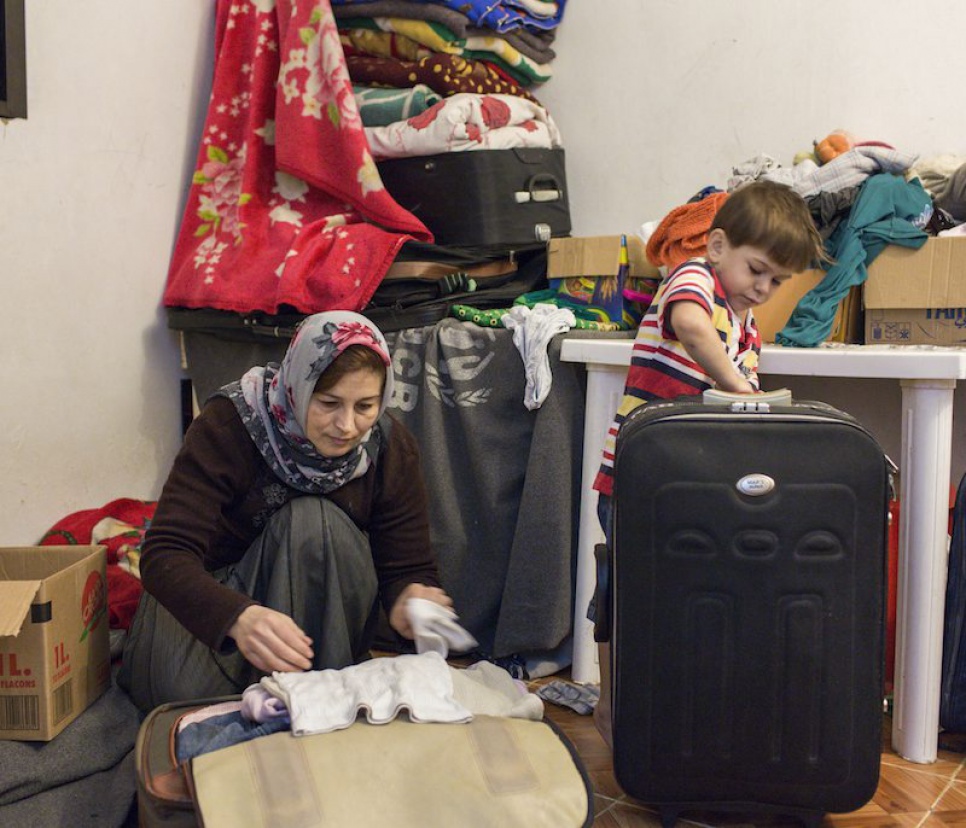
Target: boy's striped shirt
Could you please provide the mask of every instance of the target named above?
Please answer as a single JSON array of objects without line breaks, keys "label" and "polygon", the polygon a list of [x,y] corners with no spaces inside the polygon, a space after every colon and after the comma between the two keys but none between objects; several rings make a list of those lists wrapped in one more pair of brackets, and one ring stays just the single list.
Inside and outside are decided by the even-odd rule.
[{"label": "boy's striped shirt", "polygon": [[613,490],[613,467],[617,433],[626,417],[636,408],[651,400],[698,394],[713,385],[713,381],[691,357],[666,324],[670,304],[677,301],[693,301],[706,309],[735,368],[758,390],[759,384],[757,369],[761,342],[751,311],[744,321],[730,308],[713,267],[703,259],[692,259],[682,264],[663,281],[650,307],[643,318],[634,342],[623,398],[606,438],[601,466],[593,486],[596,490],[610,497]]}]

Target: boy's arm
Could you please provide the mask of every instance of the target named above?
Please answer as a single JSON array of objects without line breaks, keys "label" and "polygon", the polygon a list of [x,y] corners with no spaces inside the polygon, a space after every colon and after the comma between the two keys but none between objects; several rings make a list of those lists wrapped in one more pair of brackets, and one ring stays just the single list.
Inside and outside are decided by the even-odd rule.
[{"label": "boy's arm", "polygon": [[713,325],[706,309],[696,302],[683,300],[672,303],[667,312],[671,327],[680,343],[684,346],[688,353],[715,382],[717,388],[727,391],[745,393],[754,393],[755,389],[747,380],[738,373],[723,347],[718,332]]}]

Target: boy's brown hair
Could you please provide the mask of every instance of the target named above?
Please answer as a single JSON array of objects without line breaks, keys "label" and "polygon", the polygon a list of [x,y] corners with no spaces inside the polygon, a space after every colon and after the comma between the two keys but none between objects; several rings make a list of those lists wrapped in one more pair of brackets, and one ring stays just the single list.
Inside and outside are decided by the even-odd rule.
[{"label": "boy's brown hair", "polygon": [[820,235],[805,200],[787,185],[767,180],[758,180],[741,186],[730,194],[716,213],[709,231],[720,228],[724,231],[731,245],[737,247],[748,245],[761,249],[776,263],[797,272],[808,269],[817,263],[829,260]]}]

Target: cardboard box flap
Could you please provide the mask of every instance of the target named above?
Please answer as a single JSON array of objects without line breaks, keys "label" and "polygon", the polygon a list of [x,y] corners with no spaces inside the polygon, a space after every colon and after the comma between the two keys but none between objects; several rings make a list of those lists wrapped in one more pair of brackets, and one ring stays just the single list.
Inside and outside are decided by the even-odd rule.
[{"label": "cardboard box flap", "polygon": [[[621,235],[553,238],[548,244],[548,278],[566,278],[584,276],[612,276],[617,274],[620,263]],[[661,271],[647,260],[644,244],[640,237],[626,233],[629,265],[629,275],[633,277],[660,279]]]},{"label": "cardboard box flap", "polygon": [[869,277],[863,285],[863,299],[866,308],[906,308],[913,309],[966,307],[966,245],[960,237],[932,238],[922,248],[914,249],[891,245],[884,249],[869,267]]},{"label": "cardboard box flap", "polygon": [[8,581],[0,582],[0,637],[7,636],[15,636],[19,634],[30,610],[30,606],[41,584],[40,580],[34,581]]},{"label": "cardboard box flap", "polygon": [[[777,335],[786,325],[802,298],[819,285],[826,275],[824,270],[814,269],[796,274],[769,297],[767,301],[754,309],[754,315],[763,343],[773,343]],[[859,294],[857,289],[853,287],[837,307],[830,332],[826,341],[839,342],[852,342],[860,337],[858,313],[859,309]]]},{"label": "cardboard box flap", "polygon": [[784,328],[797,305],[804,295],[817,286],[824,277],[825,271],[816,269],[796,274],[771,295],[766,302],[754,309],[754,317],[763,342],[774,342],[777,333]]}]

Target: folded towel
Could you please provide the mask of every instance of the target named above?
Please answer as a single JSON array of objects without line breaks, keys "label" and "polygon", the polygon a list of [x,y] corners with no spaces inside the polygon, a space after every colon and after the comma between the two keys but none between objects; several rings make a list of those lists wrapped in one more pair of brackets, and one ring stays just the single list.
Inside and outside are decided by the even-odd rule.
[{"label": "folded towel", "polygon": [[451,671],[442,656],[434,652],[375,659],[338,670],[333,669],[298,673],[274,672],[271,676],[262,678],[261,683],[269,693],[281,699],[290,712],[293,735],[300,736],[334,731],[350,727],[362,710],[371,724],[383,724],[391,721],[405,709],[413,722],[464,722],[472,720],[472,713],[454,699]]}]

